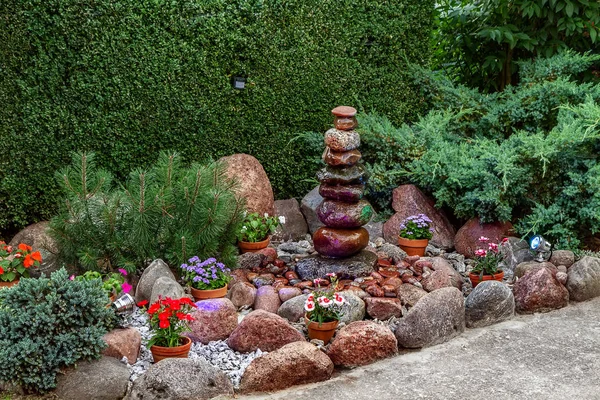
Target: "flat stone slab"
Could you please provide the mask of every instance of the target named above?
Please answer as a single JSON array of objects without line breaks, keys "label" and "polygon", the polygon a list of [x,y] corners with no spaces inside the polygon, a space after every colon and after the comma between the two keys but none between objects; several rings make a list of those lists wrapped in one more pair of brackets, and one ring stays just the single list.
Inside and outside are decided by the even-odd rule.
[{"label": "flat stone slab", "polygon": [[311,280],[325,277],[327,273],[336,273],[342,279],[352,279],[362,276],[367,276],[373,271],[377,261],[377,256],[373,253],[369,251],[362,251],[356,255],[348,258],[340,259],[326,258],[322,256],[309,256],[299,261],[296,265],[296,271],[302,280]]}]

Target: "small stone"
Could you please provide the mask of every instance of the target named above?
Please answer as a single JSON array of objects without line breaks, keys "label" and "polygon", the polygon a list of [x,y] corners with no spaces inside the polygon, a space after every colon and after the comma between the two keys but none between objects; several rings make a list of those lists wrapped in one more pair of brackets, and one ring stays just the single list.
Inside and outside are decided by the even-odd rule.
[{"label": "small stone", "polygon": [[377,297],[382,297],[386,296],[384,291],[381,287],[376,284],[371,284],[373,285],[368,285],[364,290],[369,294],[372,296]]},{"label": "small stone", "polygon": [[325,139],[324,137],[325,146],[329,147],[333,151],[340,152],[344,152],[354,150],[360,147],[360,135],[355,131],[345,131],[332,128],[325,132]]},{"label": "small stone", "polygon": [[561,284],[566,285],[568,278],[568,274],[565,272],[558,271],[556,274],[556,278]]},{"label": "small stone", "polygon": [[360,201],[364,195],[365,185],[331,185],[321,184],[319,187],[319,193],[326,199],[335,200],[347,203],[356,203]]},{"label": "small stone", "polygon": [[289,287],[285,286],[287,287],[283,287],[278,290],[279,297],[282,303],[283,303],[290,299],[301,295],[302,293],[301,289],[296,287]]},{"label": "small stone", "polygon": [[281,304],[281,302],[277,290],[272,286],[263,286],[258,288],[254,304],[254,310],[264,310],[276,314]]},{"label": "small stone", "polygon": [[271,263],[274,263],[277,258],[277,251],[275,248],[271,247],[267,247],[265,248],[260,250],[255,253],[260,254],[261,254],[265,256],[265,257],[262,262],[262,266],[265,266]]},{"label": "small stone", "polygon": [[250,252],[244,253],[239,256],[237,262],[238,268],[250,270],[254,269],[259,268],[263,265],[263,263],[266,258],[264,254]]},{"label": "small stone", "polygon": [[364,300],[366,305],[366,311],[368,315],[375,319],[382,320],[380,321],[387,320],[392,317],[396,317],[400,318],[402,315],[402,307],[400,299],[394,298],[371,297]]},{"label": "small stone", "polygon": [[304,316],[305,312],[304,307],[308,295],[303,295],[301,294],[285,301],[279,308],[277,314],[291,322],[298,322],[302,320]]},{"label": "small stone", "polygon": [[249,282],[247,275],[250,271],[245,269],[235,269],[231,271],[231,280],[229,283],[229,288],[232,288],[236,283],[241,282]]},{"label": "small stone", "polygon": [[563,265],[569,268],[575,263],[575,256],[573,252],[568,250],[554,250],[550,258],[549,262],[555,265]]},{"label": "small stone", "polygon": [[368,201],[362,200],[356,203],[349,203],[328,199],[323,201],[317,209],[317,214],[319,218],[327,227],[334,228],[357,228],[368,223],[373,215],[373,209]]},{"label": "small stone", "polygon": [[245,307],[249,307],[254,304],[257,290],[253,285],[247,282],[239,282],[231,287],[228,295],[234,307],[238,308]]},{"label": "small stone", "polygon": [[329,165],[334,167],[347,166],[351,166],[356,164],[361,159],[361,155],[360,151],[356,149],[351,151],[341,152],[334,151],[327,147],[324,152],[322,158],[325,163]]},{"label": "small stone", "polygon": [[356,321],[340,329],[332,343],[329,346],[328,355],[336,366],[351,367],[366,365],[385,358],[395,355],[398,350],[398,343],[392,332],[387,326],[381,325],[371,321]]},{"label": "small stone", "polygon": [[338,106],[331,111],[334,116],[339,117],[343,117],[350,118],[356,116],[357,112],[358,111],[354,108],[349,106]]},{"label": "small stone", "polygon": [[368,179],[368,173],[362,164],[358,164],[351,167],[343,168],[342,169],[328,166],[322,169],[317,172],[317,178],[321,184],[336,185],[358,185],[365,184]]},{"label": "small stone", "polygon": [[139,354],[141,343],[141,335],[135,328],[125,328],[123,329],[114,329],[103,336],[103,340],[107,343],[107,347],[103,350],[102,354],[109,357],[113,357],[120,360],[124,357],[126,357],[129,364],[134,364],[137,360]]}]

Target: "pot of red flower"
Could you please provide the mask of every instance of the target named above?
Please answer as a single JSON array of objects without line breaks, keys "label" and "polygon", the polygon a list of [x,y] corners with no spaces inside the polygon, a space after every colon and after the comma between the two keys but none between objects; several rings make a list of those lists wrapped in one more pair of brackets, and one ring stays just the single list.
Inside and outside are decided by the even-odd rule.
[{"label": "pot of red flower", "polygon": [[[190,331],[189,322],[194,320],[190,313],[197,306],[188,298],[172,299],[167,297],[161,298],[150,306],[147,311],[150,327],[150,329],[153,334],[147,344],[153,356],[154,362],[158,362],[166,358],[187,358],[191,345],[191,339],[182,335],[185,331]],[[140,307],[145,307],[149,301],[143,301],[137,304]]]},{"label": "pot of red flower", "polygon": [[309,295],[305,303],[305,323],[308,330],[308,335],[310,339],[315,339],[322,340],[325,344],[329,343],[335,332],[342,314],[341,307],[345,303],[345,299],[340,294],[335,292],[334,288],[336,287],[337,280],[334,274],[330,274],[331,280],[330,290],[317,290]]},{"label": "pot of red flower", "polygon": [[270,217],[266,212],[262,217],[257,213],[251,213],[246,215],[242,223],[242,227],[238,235],[238,246],[242,253],[251,252],[256,252],[267,247],[270,242],[270,234],[274,233],[278,226],[285,223],[285,217]]},{"label": "pot of red flower", "polygon": [[0,240],[0,288],[12,287],[18,283],[21,277],[28,278],[30,274],[30,267],[38,268],[43,260],[39,251],[32,252],[32,247],[23,243],[20,244],[16,247],[11,246]]},{"label": "pot of red flower", "polygon": [[[475,258],[476,263],[469,274],[469,278],[474,289],[481,281],[491,280],[502,281],[504,277],[504,272],[499,269],[499,263],[503,260],[503,256],[499,250],[499,245],[496,243],[490,242],[489,238],[483,236],[479,238],[480,246],[475,252],[476,260]],[[501,242],[500,246],[507,242],[507,238]]]},{"label": "pot of red flower", "polygon": [[430,224],[432,223],[431,219],[424,214],[419,214],[417,215],[409,216],[401,223],[398,242],[400,248],[406,252],[410,256],[416,255],[423,257],[430,238],[431,239],[434,231]]},{"label": "pot of red flower", "polygon": [[231,280],[230,271],[223,263],[219,262],[214,258],[210,258],[202,262],[196,255],[188,260],[187,264],[183,263],[180,267],[182,271],[182,278],[186,284],[190,286],[192,295],[196,301],[212,298],[221,298],[226,296],[227,292],[227,283]]}]

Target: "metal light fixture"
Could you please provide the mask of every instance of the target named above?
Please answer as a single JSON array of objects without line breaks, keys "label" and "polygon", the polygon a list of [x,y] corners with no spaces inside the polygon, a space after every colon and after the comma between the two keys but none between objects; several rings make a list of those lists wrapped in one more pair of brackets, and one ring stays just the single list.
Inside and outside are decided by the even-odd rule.
[{"label": "metal light fixture", "polygon": [[535,261],[542,262],[547,261],[551,257],[552,253],[552,244],[546,240],[543,236],[539,235],[535,235],[530,239],[529,246],[532,251],[536,252],[536,256]]},{"label": "metal light fixture", "polygon": [[233,76],[232,79],[232,85],[234,89],[242,90],[245,89],[246,82],[246,78],[242,76]]},{"label": "metal light fixture", "polygon": [[136,307],[136,303],[134,298],[129,294],[125,294],[113,302],[113,306],[117,314],[132,314]]}]

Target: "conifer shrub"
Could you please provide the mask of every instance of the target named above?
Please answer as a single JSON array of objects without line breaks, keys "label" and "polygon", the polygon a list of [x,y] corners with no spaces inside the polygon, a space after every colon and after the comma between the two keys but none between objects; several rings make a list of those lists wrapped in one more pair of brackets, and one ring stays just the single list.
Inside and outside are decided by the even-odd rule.
[{"label": "conifer shrub", "polygon": [[56,376],[61,368],[73,365],[79,361],[98,358],[106,344],[101,338],[114,325],[115,315],[111,308],[106,307],[108,300],[99,280],[70,280],[65,268],[55,272],[48,278],[31,279],[25,278],[12,288],[0,290],[0,381],[17,385],[30,392],[46,392],[56,387]]},{"label": "conifer shrub", "polygon": [[202,258],[217,257],[230,266],[236,261],[237,249],[234,244],[244,208],[243,201],[234,194],[236,183],[226,178],[223,165],[219,163],[184,165],[179,154],[162,152],[154,166],[146,170],[138,168],[132,172],[124,185],[116,184],[111,174],[97,166],[95,155],[82,153],[73,155],[73,163],[56,174],[57,181],[63,190],[64,196],[60,205],[60,213],[50,221],[50,233],[56,240],[60,250],[60,257],[67,263],[76,265],[86,270],[114,270],[118,267],[133,272],[155,258],[165,259],[173,265],[179,265],[194,254]]}]

